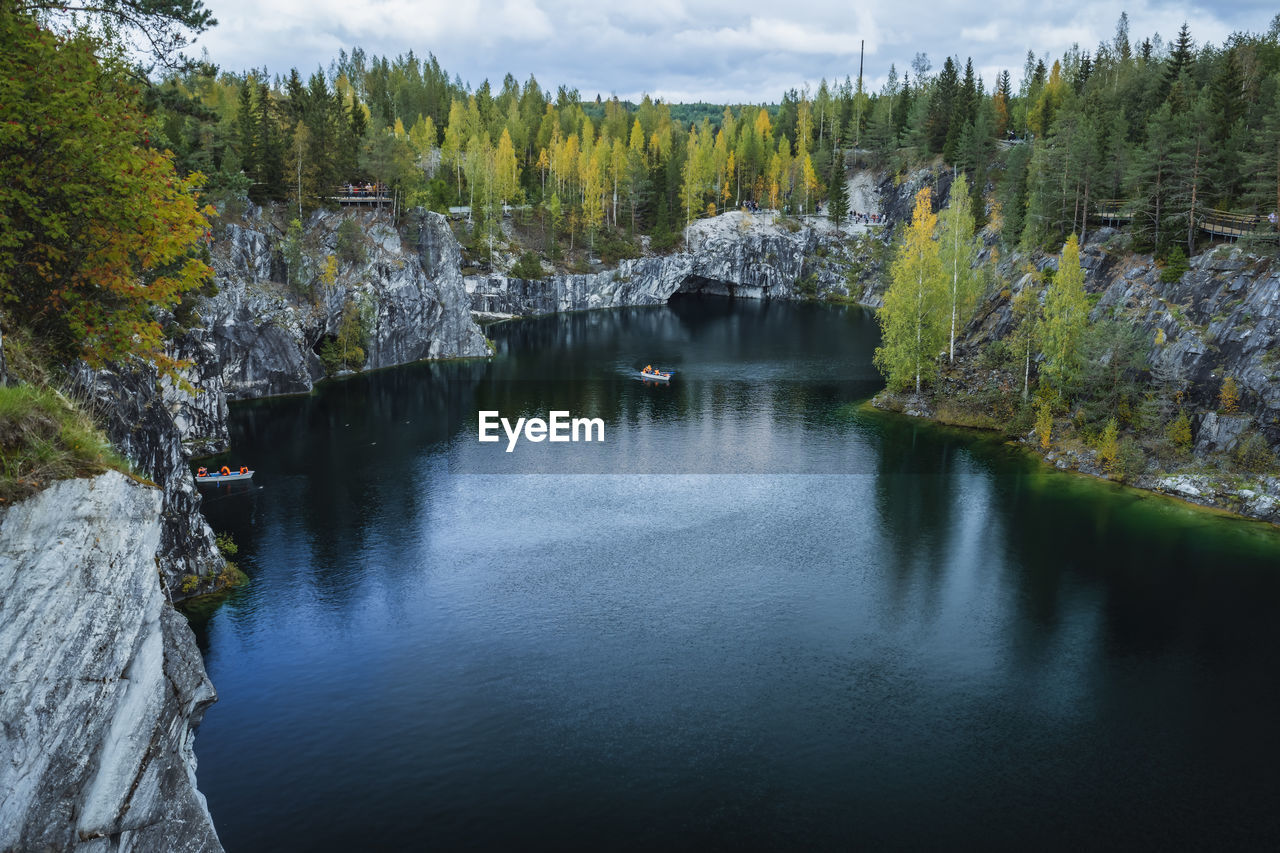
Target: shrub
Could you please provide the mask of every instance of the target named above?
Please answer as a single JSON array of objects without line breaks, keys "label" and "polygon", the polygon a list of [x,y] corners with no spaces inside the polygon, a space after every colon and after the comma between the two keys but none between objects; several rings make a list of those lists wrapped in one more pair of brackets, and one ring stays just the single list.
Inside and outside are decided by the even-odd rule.
[{"label": "shrub", "polygon": [[1233,376],[1227,376],[1223,381],[1220,392],[1220,409],[1225,414],[1235,414],[1238,410],[1240,398],[1238,386]]},{"label": "shrub", "polygon": [[1166,437],[1170,443],[1179,453],[1186,453],[1191,448],[1192,437],[1190,420],[1185,413],[1180,411],[1177,417],[1169,423],[1166,429]]},{"label": "shrub", "polygon": [[1116,458],[1114,462],[1113,471],[1119,480],[1126,481],[1142,473],[1146,466],[1146,456],[1138,442],[1130,437],[1126,437],[1120,441]]},{"label": "shrub", "polygon": [[626,236],[625,232],[612,229],[601,233],[597,242],[597,250],[602,262],[613,266],[621,260],[639,257],[640,253],[638,245]]},{"label": "shrub", "polygon": [[998,339],[991,342],[983,349],[979,358],[979,364],[983,369],[990,370],[1006,366],[1012,362],[1013,354],[1006,340]]},{"label": "shrub", "polygon": [[353,298],[345,304],[336,337],[328,338],[321,346],[318,354],[327,372],[331,375],[345,369],[359,370],[363,368],[366,358],[366,349],[372,328],[372,303],[362,304]]},{"label": "shrub", "polygon": [[1115,473],[1117,459],[1119,455],[1120,445],[1117,420],[1114,416],[1109,418],[1102,434],[1098,440],[1097,445],[1100,460],[1105,470],[1110,473]]},{"label": "shrub", "polygon": [[346,218],[338,225],[336,241],[336,250],[338,258],[343,262],[355,265],[363,265],[367,259],[363,230],[355,219]]},{"label": "shrub", "polygon": [[225,533],[220,533],[216,535],[216,544],[219,551],[224,557],[228,557],[235,556],[238,552],[238,546],[229,534]]},{"label": "shrub", "polygon": [[1233,454],[1234,460],[1239,469],[1245,472],[1256,474],[1269,474],[1277,468],[1277,458],[1264,437],[1256,431],[1251,430],[1238,444]]},{"label": "shrub", "polygon": [[811,299],[816,298],[818,291],[818,283],[816,277],[813,273],[808,273],[796,281],[795,288],[798,294],[807,299]]},{"label": "shrub", "polygon": [[512,268],[511,275],[516,278],[528,280],[537,280],[545,277],[541,262],[536,253],[526,251]]},{"label": "shrub", "polygon": [[1164,283],[1172,283],[1178,281],[1189,269],[1189,264],[1185,253],[1181,247],[1176,247],[1170,251],[1165,260],[1165,265],[1160,274],[1160,280]]},{"label": "shrub", "polygon": [[1035,430],[1039,440],[1042,450],[1048,450],[1051,445],[1053,422],[1052,406],[1049,400],[1041,399],[1037,403],[1035,422]]}]

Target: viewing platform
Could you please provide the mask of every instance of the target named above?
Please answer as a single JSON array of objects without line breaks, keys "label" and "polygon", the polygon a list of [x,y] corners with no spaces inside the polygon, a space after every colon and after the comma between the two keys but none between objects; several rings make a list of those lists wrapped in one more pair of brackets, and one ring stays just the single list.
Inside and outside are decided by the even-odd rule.
[{"label": "viewing platform", "polygon": [[[1265,215],[1245,214],[1211,209],[1198,214],[1196,224],[1198,229],[1213,236],[1234,241],[1246,237],[1257,240],[1274,240],[1280,237]],[[1097,201],[1094,209],[1093,218],[1107,225],[1119,225],[1131,222],[1134,218],[1134,202],[1126,199],[1105,199]]]},{"label": "viewing platform", "polygon": [[394,200],[387,186],[383,184],[363,183],[365,184],[343,184],[333,188],[334,194],[326,199],[343,205],[390,205]]}]

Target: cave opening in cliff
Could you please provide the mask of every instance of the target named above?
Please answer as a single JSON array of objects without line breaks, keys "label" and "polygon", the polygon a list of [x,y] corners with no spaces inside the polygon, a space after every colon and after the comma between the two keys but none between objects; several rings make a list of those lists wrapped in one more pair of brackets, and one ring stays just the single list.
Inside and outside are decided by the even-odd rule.
[{"label": "cave opening in cliff", "polygon": [[719,296],[731,298],[761,298],[763,294],[760,288],[696,275],[690,275],[685,278],[672,296],[682,295]]}]

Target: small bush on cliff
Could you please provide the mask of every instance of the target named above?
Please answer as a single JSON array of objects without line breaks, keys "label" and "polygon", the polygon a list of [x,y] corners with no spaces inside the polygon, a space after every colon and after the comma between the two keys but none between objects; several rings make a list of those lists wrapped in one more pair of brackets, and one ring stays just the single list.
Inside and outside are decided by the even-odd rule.
[{"label": "small bush on cliff", "polygon": [[516,278],[527,280],[538,280],[546,277],[540,260],[534,252],[525,252],[511,269],[511,275]]},{"label": "small bush on cliff", "polygon": [[601,233],[596,246],[599,257],[605,264],[613,265],[624,259],[636,258],[640,256],[639,246],[623,232],[615,229],[610,229]]},{"label": "small bush on cliff", "polygon": [[1109,473],[1115,473],[1117,459],[1119,455],[1120,445],[1118,422],[1116,418],[1112,417],[1107,422],[1105,428],[1096,445],[1104,469]]},{"label": "small bush on cliff", "polygon": [[1180,411],[1177,417],[1170,422],[1166,430],[1166,437],[1170,443],[1179,454],[1185,454],[1190,450],[1192,440],[1191,423],[1186,413]]},{"label": "small bush on cliff", "polygon": [[1165,284],[1177,282],[1189,269],[1189,263],[1184,251],[1179,247],[1175,247],[1166,257],[1164,266],[1160,273],[1160,280]]},{"label": "small bush on cliff", "polygon": [[1233,458],[1238,468],[1243,472],[1254,474],[1268,474],[1274,472],[1277,467],[1277,458],[1264,437],[1258,432],[1251,430],[1243,438],[1237,446],[1233,454]]},{"label": "small bush on cliff", "polygon": [[1144,471],[1147,463],[1146,456],[1140,444],[1131,437],[1125,437],[1120,441],[1117,454],[1111,470],[1115,477],[1122,482],[1127,482]]},{"label": "small bush on cliff", "polygon": [[55,390],[28,385],[0,387],[0,501],[9,502],[26,497],[55,480],[71,477],[96,475],[113,468],[129,473],[128,464],[113,449],[88,416]]},{"label": "small bush on cliff", "polygon": [[334,374],[344,369],[361,370],[367,358],[366,351],[371,333],[372,319],[372,304],[359,302],[353,299],[348,301],[344,307],[337,335],[321,345],[319,355],[327,373]]},{"label": "small bush on cliff", "polygon": [[216,545],[220,553],[225,557],[230,557],[235,556],[238,552],[238,546],[230,535],[226,533],[220,533],[216,535]]},{"label": "small bush on cliff", "polygon": [[1238,385],[1233,377],[1227,375],[1221,387],[1219,400],[1220,404],[1220,410],[1225,414],[1234,414],[1238,412],[1240,399]]},{"label": "small bush on cliff", "polygon": [[336,240],[336,250],[338,258],[343,262],[354,265],[363,265],[366,261],[367,256],[362,229],[356,220],[348,218],[343,220],[338,226]]}]

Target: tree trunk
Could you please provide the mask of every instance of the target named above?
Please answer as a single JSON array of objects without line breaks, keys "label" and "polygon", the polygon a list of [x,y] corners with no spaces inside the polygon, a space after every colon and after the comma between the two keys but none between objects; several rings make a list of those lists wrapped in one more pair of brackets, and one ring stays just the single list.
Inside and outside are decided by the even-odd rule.
[{"label": "tree trunk", "polygon": [[1090,194],[1090,182],[1086,179],[1084,186],[1084,196],[1083,203],[1084,211],[1081,220],[1081,228],[1080,245],[1083,246],[1087,238],[1087,222]]},{"label": "tree trunk", "polygon": [[1024,401],[1028,400],[1029,390],[1029,373],[1030,363],[1031,341],[1029,333],[1026,344],[1024,372],[1024,386],[1022,396]]},{"label": "tree trunk", "polygon": [[1193,166],[1191,200],[1188,227],[1188,259],[1194,255],[1194,242],[1196,226],[1196,214],[1198,183],[1198,171],[1201,147],[1201,142],[1197,138],[1196,151]]}]

